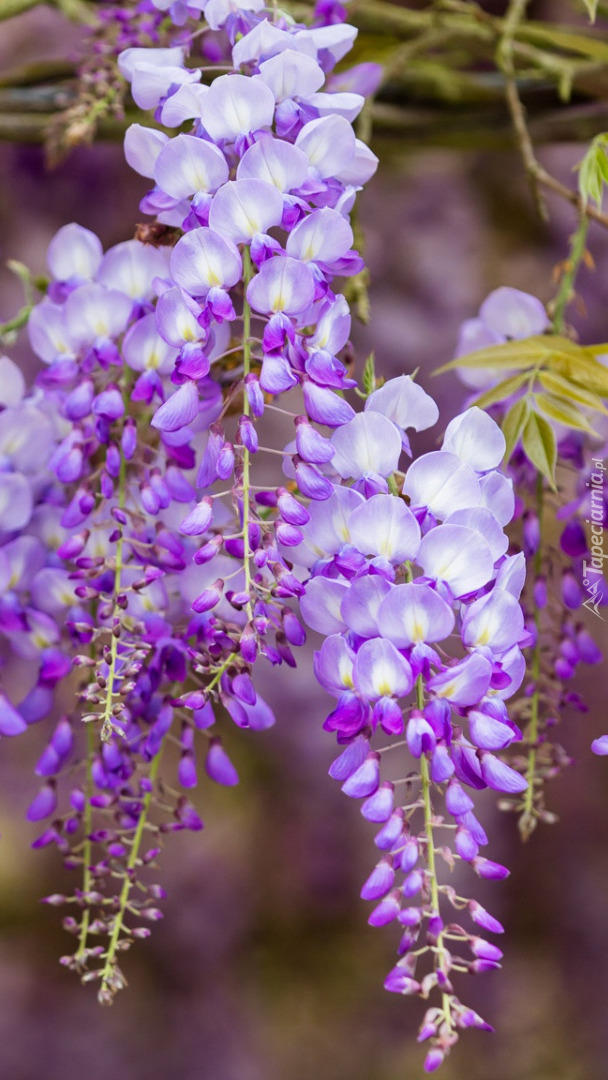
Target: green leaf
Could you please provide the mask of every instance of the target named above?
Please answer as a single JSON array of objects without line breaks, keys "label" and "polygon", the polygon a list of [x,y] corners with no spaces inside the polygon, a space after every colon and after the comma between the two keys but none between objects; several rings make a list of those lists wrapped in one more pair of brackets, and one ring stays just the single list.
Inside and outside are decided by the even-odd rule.
[{"label": "green leaf", "polygon": [[608,368],[595,359],[595,355],[588,349],[581,349],[576,357],[560,355],[555,357],[551,366],[553,371],[580,385],[585,389],[593,392],[604,398],[608,398]]},{"label": "green leaf", "polygon": [[551,419],[569,428],[580,430],[597,435],[584,414],[575,406],[566,401],[562,397],[551,394],[535,394],[535,403],[542,412]]},{"label": "green leaf", "polygon": [[474,368],[489,368],[495,370],[503,370],[528,368],[535,365],[546,350],[530,344],[534,339],[528,339],[524,341],[515,341],[487,347],[459,357],[442,366],[433,373],[437,375],[461,367]]},{"label": "green leaf", "polygon": [[502,426],[503,433],[505,437],[506,447],[504,460],[507,464],[529,418],[530,412],[530,407],[528,399],[524,397],[515,402],[510,408],[506,414],[503,421]]},{"label": "green leaf", "polygon": [[18,260],[11,259],[6,262],[7,268],[23,283],[24,288],[30,284],[31,280],[31,272],[27,265]]},{"label": "green leaf", "polygon": [[16,339],[16,332],[26,325],[32,312],[33,306],[28,304],[21,308],[16,316],[4,323],[0,324],[0,342],[7,345],[12,345]]},{"label": "green leaf", "polygon": [[371,352],[365,362],[362,375],[362,384],[365,395],[368,396],[377,388],[377,382],[375,372],[375,356],[374,352]]},{"label": "green leaf", "polygon": [[591,198],[600,208],[602,203],[604,187],[608,180],[608,159],[606,155],[608,148],[608,137],[605,133],[601,133],[592,140],[585,155],[579,164],[575,168],[579,171],[578,184],[580,195],[585,203]]},{"label": "green leaf", "polygon": [[538,380],[545,389],[551,393],[569,400],[574,401],[592,410],[608,415],[608,409],[598,394],[577,385],[571,380],[553,371],[540,371],[538,375]]},{"label": "green leaf", "polygon": [[570,54],[575,53],[604,63],[608,62],[608,43],[597,35],[597,31],[589,30],[582,33],[574,33],[570,27],[530,22],[524,24],[519,28],[518,39],[533,44],[537,45],[541,48],[554,47]]},{"label": "green leaf", "polygon": [[436,370],[433,374],[438,374],[461,367],[480,368],[489,368],[493,370],[526,369],[533,367],[549,366],[555,356],[567,358],[585,355],[585,349],[576,343],[560,335],[536,335],[528,338],[488,347],[457,358]]},{"label": "green leaf", "polygon": [[548,482],[553,489],[555,489],[555,470],[557,451],[555,435],[548,421],[543,417],[531,412],[529,416],[523,431],[522,444],[524,452],[528,459]]},{"label": "green leaf", "polygon": [[599,357],[605,357],[608,361],[608,343],[600,343],[588,346],[584,350],[586,355],[599,362]]},{"label": "green leaf", "polygon": [[526,373],[515,375],[499,383],[494,387],[478,396],[471,404],[476,406],[481,409],[486,409],[491,405],[496,403],[502,401],[521,388],[529,379],[527,371]]}]

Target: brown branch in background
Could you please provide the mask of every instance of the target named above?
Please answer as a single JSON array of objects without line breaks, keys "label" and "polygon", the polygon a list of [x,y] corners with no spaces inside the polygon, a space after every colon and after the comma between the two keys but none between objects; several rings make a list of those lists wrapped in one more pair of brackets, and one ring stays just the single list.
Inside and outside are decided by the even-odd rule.
[{"label": "brown branch in background", "polygon": [[537,160],[527,123],[525,110],[519,92],[513,57],[513,41],[519,25],[525,14],[528,0],[511,0],[504,23],[504,28],[496,52],[496,62],[505,79],[505,95],[522,161],[542,220],[548,221],[548,212],[542,188],[552,191],[576,206],[580,214],[592,219],[608,228],[608,216],[583,199],[578,192],[562,183],[550,174]]},{"label": "brown branch in background", "polygon": [[540,164],[536,162],[535,177],[539,184],[561,196],[575,206],[580,213],[602,225],[608,229],[608,215],[600,211],[589,202],[585,203],[579,194],[573,189],[563,184],[545,170]]},{"label": "brown branch in background", "polygon": [[526,122],[525,111],[519,95],[516,82],[509,79],[505,72],[506,88],[506,97],[523,163],[531,184],[543,220],[547,220],[548,215],[544,198],[540,192],[540,188],[546,188],[568,201],[587,217],[608,228],[608,216],[589,202],[585,202],[577,191],[564,184],[547,171],[538,161],[535,155],[534,148]]},{"label": "brown branch in background", "polygon": [[513,54],[514,38],[518,27],[525,15],[528,0],[510,0],[502,34],[496,52],[496,62],[505,79],[505,90],[507,103],[512,120],[522,159],[540,217],[544,221],[548,220],[548,211],[536,172],[537,163],[531,138],[527,127],[525,111],[519,96]]}]

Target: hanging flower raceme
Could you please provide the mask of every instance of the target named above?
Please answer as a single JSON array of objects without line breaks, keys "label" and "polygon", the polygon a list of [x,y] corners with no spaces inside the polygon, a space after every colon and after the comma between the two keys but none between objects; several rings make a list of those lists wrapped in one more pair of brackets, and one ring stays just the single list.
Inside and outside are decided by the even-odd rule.
[{"label": "hanging flower raceme", "polygon": [[[548,333],[551,325],[541,302],[532,296],[506,287],[495,290],[483,303],[478,317],[463,323],[453,365],[466,384],[484,391],[477,401],[488,405],[510,440],[508,470],[518,494],[515,516],[518,546],[533,567],[522,600],[526,623],[535,640],[531,681],[512,709],[524,727],[526,748],[512,762],[529,780],[523,799],[503,801],[503,805],[520,813],[520,830],[527,837],[539,820],[552,821],[555,816],[544,808],[544,783],[571,762],[566,751],[552,739],[551,730],[568,711],[586,711],[584,700],[569,685],[581,663],[598,664],[603,656],[594,638],[594,620],[583,617],[584,609],[599,617],[608,597],[603,576],[603,531],[607,522],[604,469],[607,410],[600,392],[608,397],[608,378],[599,362],[582,376],[584,386],[569,377],[573,369],[562,362],[575,343]],[[520,361],[530,344],[539,353],[529,371]],[[560,535],[552,535],[551,520],[560,522]],[[601,753],[603,743],[598,741],[593,748]]]},{"label": "hanging flower raceme", "polygon": [[[184,230],[171,252],[167,285],[155,308],[158,333],[178,354],[171,379],[178,387],[155,413],[152,424],[163,434],[180,432],[196,421],[208,434],[195,482],[203,499],[229,499],[240,515],[235,531],[208,537],[208,522],[200,525],[201,546],[186,577],[206,585],[195,599],[195,611],[217,610],[223,595],[237,600],[246,617],[245,639],[273,662],[292,662],[290,646],[304,640],[286,603],[303,589],[290,572],[282,552],[299,542],[308,511],[284,486],[284,476],[252,498],[254,462],[278,450],[267,446],[257,430],[268,398],[299,387],[301,408],[295,417],[295,444],[285,452],[285,470],[307,500],[327,499],[333,488],[327,475],[335,449],[314,424],[337,428],[355,415],[341,392],[355,385],[338,355],[349,339],[350,314],[344,297],[332,291],[334,276],[358,273],[363,262],[352,249],[353,235],[348,216],[357,190],[375,171],[377,160],[356,138],[351,123],[364,102],[360,95],[320,92],[332,67],[348,50],[356,33],[349,27],[308,28],[227,6],[207,9],[213,29],[224,29],[232,43],[233,72],[202,86],[197,69],[187,67],[184,48],[126,51],[119,62],[140,107],[155,107],[165,127],[175,127],[191,120],[192,128],[172,138],[139,124],[129,128],[124,145],[128,162],[156,184],[141,205],[164,223]],[[243,580],[236,589],[221,570],[222,549],[243,563]],[[201,407],[201,397],[220,383],[226,400],[217,412]],[[228,414],[240,398],[243,410],[234,430],[228,421]],[[212,346],[221,337],[228,362],[216,361]],[[263,640],[267,626],[281,627],[274,646]],[[232,712],[241,715],[222,680],[223,699]],[[214,522],[222,525],[220,504],[214,506]]]},{"label": "hanging flower raceme", "polygon": [[[316,678],[337,701],[324,726],[345,746],[329,771],[349,797],[362,800],[361,814],[380,828],[374,840],[381,856],[360,894],[375,905],[368,921],[376,927],[394,921],[401,925],[400,959],[385,981],[386,989],[406,995],[439,995],[439,1005],[428,1010],[419,1037],[432,1040],[424,1068],[432,1072],[443,1060],[463,1027],[489,1025],[457,998],[453,977],[499,966],[500,949],[478,937],[477,927],[499,932],[503,928],[488,912],[441,880],[439,861],[451,868],[460,859],[484,878],[503,878],[509,871],[482,854],[488,838],[475,813],[471,791],[491,788],[502,793],[522,792],[527,782],[502,759],[502,751],[522,738],[504,703],[518,688],[525,672],[521,648],[530,642],[518,600],[524,581],[524,556],[507,554],[508,540],[503,530],[515,510],[512,484],[498,469],[504,453],[504,437],[492,419],[474,407],[449,423],[441,450],[417,456],[403,473],[400,469],[402,447],[410,449],[408,431],[434,425],[439,415],[434,401],[409,377],[403,375],[370,394],[363,412],[334,431],[331,465],[338,475],[330,497],[309,507],[310,520],[301,527],[302,541],[289,555],[309,576],[299,604],[307,624],[326,637],[315,657]],[[476,926],[468,930],[459,924],[463,911]]]},{"label": "hanging flower raceme", "polygon": [[[158,335],[152,307],[167,270],[166,256],[133,240],[103,254],[96,236],[77,226],[68,226],[52,241],[48,267],[61,275],[32,314],[29,337],[44,366],[33,394],[25,398],[15,366],[3,359],[5,409],[0,414],[6,508],[0,566],[4,576],[2,634],[16,652],[32,661],[34,686],[17,706],[2,696],[2,733],[15,735],[50,713],[53,689],[76,666],[84,677],[79,689],[82,716],[93,735],[84,749],[73,713],[62,718],[35,770],[44,784],[27,812],[31,821],[51,819],[34,846],[57,845],[68,866],[84,870],[84,885],[75,897],[82,917],[65,921],[78,940],[76,954],[65,963],[100,982],[100,1000],[108,1001],[124,982],[116,955],[145,931],[126,917],[161,917],[149,904],[150,883],[140,882],[147,899],[139,903],[133,869],[155,858],[139,848],[144,838],[203,825],[185,793],[175,798],[172,818],[167,819],[167,796],[159,812],[155,784],[163,745],[179,724],[182,750],[177,779],[185,792],[198,782],[194,736],[201,731],[206,775],[229,786],[239,780],[215,724],[214,705],[222,702],[237,726],[261,730],[275,722],[272,713],[251,683],[250,672],[259,650],[276,664],[292,659],[289,646],[305,639],[293,612],[269,595],[246,617],[251,598],[246,588],[238,500],[232,508],[196,493],[197,466],[206,425],[215,422],[222,408],[221,385],[205,374],[199,381],[191,427],[178,424],[160,432],[149,420],[170,401],[178,351]],[[58,779],[70,771],[69,805],[64,811]],[[220,358],[226,344],[218,331],[210,362]],[[108,948],[90,944],[89,933],[108,935]],[[129,886],[113,896],[112,884],[127,873]],[[75,766],[84,753],[82,784],[75,781]],[[253,450],[254,429],[244,439]]]},{"label": "hanging flower raceme", "polygon": [[[46,824],[34,846],[55,845],[84,881],[72,898],[48,897],[50,903],[75,903],[77,914],[64,922],[77,939],[76,952],[64,963],[100,984],[99,999],[106,1003],[124,983],[117,954],[149,931],[137,921],[161,917],[152,902],[163,890],[146,878],[166,832],[203,827],[186,793],[198,783],[201,738],[206,776],[224,785],[236,784],[239,775],[223,747],[214,712],[221,704],[236,726],[261,730],[275,723],[251,676],[257,658],[294,665],[293,648],[304,643],[305,632],[291,605],[304,589],[286,557],[310,517],[306,502],[330,497],[334,445],[316,423],[335,429],[355,416],[341,392],[355,385],[338,355],[348,340],[351,318],[344,297],[333,292],[333,279],[361,269],[348,216],[357,190],[375,171],[377,159],[355,136],[351,123],[364,102],[358,93],[329,92],[328,73],[350,48],[356,32],[347,26],[306,27],[261,17],[256,7],[208,3],[208,24],[231,42],[234,71],[203,86],[199,67],[187,67],[184,45],[126,49],[119,62],[140,108],[154,109],[165,128],[193,126],[175,137],[135,124],[126,135],[126,159],[156,184],[141,207],[184,233],[173,247],[130,240],[104,252],[98,237],[74,223],[61,229],[49,247],[50,285],[29,319],[30,342],[43,367],[25,411],[16,373],[6,380],[4,493],[6,585],[20,578],[20,591],[3,599],[2,633],[33,662],[34,688],[17,706],[2,696],[2,731],[15,735],[51,710],[53,689],[76,668],[78,708],[60,716],[36,769],[43,785],[29,807],[29,820]],[[301,390],[292,446],[285,451],[263,444],[258,427],[270,399],[295,386]],[[162,750],[168,739],[180,740],[177,780],[185,794],[158,798]],[[253,484],[253,463],[268,451],[285,464],[274,483]],[[173,5],[168,14],[179,25],[200,11],[197,5]],[[26,463],[32,426],[36,427],[36,467]],[[40,437],[48,440],[47,466],[40,470]]]}]

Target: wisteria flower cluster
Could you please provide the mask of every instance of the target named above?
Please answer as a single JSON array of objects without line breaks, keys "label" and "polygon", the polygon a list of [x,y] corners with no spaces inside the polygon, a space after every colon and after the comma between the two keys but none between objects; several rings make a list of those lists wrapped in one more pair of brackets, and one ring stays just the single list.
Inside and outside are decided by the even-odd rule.
[{"label": "wisteria flower cluster", "polygon": [[[259,688],[258,663],[292,668],[309,629],[320,636],[313,673],[335,703],[324,723],[341,749],[329,772],[374,827],[378,856],[360,895],[373,904],[369,924],[399,926],[398,960],[384,982],[387,990],[427,1002],[419,1039],[428,1043],[425,1071],[437,1070],[464,1029],[491,1026],[459,998],[458,979],[499,967],[502,951],[478,932],[500,933],[503,927],[470,893],[465,862],[480,878],[502,880],[509,871],[485,853],[488,837],[475,811],[473,792],[491,788],[523,810],[527,828],[544,814],[537,783],[560,763],[540,752],[553,712],[578,701],[562,686],[581,660],[595,664],[601,654],[577,615],[598,555],[579,519],[605,524],[605,497],[593,494],[601,448],[587,438],[588,414],[607,414],[600,393],[578,389],[583,427],[559,405],[558,368],[535,360],[533,379],[511,351],[539,339],[559,355],[543,305],[516,290],[498,290],[463,329],[456,362],[479,395],[446,426],[440,449],[414,456],[415,435],[439,423],[438,406],[410,374],[383,382],[368,362],[361,388],[353,374],[350,311],[342,281],[364,271],[350,221],[357,194],[376,171],[377,159],[352,126],[382,75],[371,63],[335,73],[357,36],[339,4],[322,0],[307,26],[257,0],[151,0],[131,25],[120,8],[105,13],[122,48],[117,64],[138,108],[152,117],[127,129],[124,154],[130,166],[152,183],[139,208],[153,219],[133,238],[104,251],[100,238],[73,222],[59,230],[48,250],[49,285],[28,318],[29,342],[42,367],[30,391],[10,358],[0,358],[0,629],[4,648],[28,662],[28,691],[0,693],[0,735],[14,736],[53,716],[47,744],[35,768],[41,785],[26,814],[43,829],[33,846],[55,846],[81,880],[70,896],[51,894],[47,903],[71,906],[63,925],[77,940],[73,955],[62,958],[109,1003],[126,982],[121,955],[162,916],[155,863],[167,834],[204,825],[189,796],[201,777],[232,787],[240,777],[221,740],[227,724],[259,732],[276,721]],[[540,562],[543,510],[553,478],[548,428],[556,431],[561,462],[590,469],[559,514],[565,521],[559,544],[568,562],[550,570]],[[293,439],[277,446],[272,419],[288,419]],[[530,403],[537,374],[543,386],[540,420]],[[507,377],[498,395],[488,349]],[[551,590],[559,573],[562,599],[557,622]],[[556,634],[554,653],[544,647],[551,623]],[[531,681],[526,681],[526,648],[533,654]]]},{"label": "wisteria flower cluster", "polygon": [[[333,487],[322,471],[334,450],[313,422],[335,427],[355,414],[341,392],[355,385],[337,354],[349,339],[350,317],[346,300],[332,291],[332,278],[360,271],[348,215],[356,190],[376,170],[376,158],[356,139],[350,121],[364,104],[360,94],[318,93],[334,63],[349,49],[355,34],[350,27],[279,28],[252,12],[216,14],[234,40],[234,71],[202,87],[197,72],[184,67],[185,48],[125,50],[119,62],[140,106],[161,109],[165,126],[197,117],[192,133],[169,137],[137,124],[126,135],[128,161],[157,180],[143,207],[184,234],[172,247],[127,240],[104,253],[99,238],[74,223],[61,229],[48,248],[50,285],[28,320],[31,345],[43,365],[25,420],[16,387],[2,415],[13,455],[6,458],[6,581],[20,586],[6,601],[5,635],[13,649],[29,649],[34,671],[30,693],[15,704],[3,698],[3,733],[16,734],[49,712],[54,686],[77,668],[85,677],[76,688],[81,710],[66,709],[36,770],[44,783],[27,814],[32,821],[52,820],[35,845],[55,844],[85,879],[71,900],[80,915],[64,920],[79,942],[67,964],[100,984],[99,999],[108,1002],[125,981],[116,957],[147,930],[132,921],[158,918],[161,887],[145,879],[165,832],[203,826],[186,793],[198,783],[196,733],[202,732],[205,770],[212,779],[230,786],[239,779],[215,726],[217,705],[241,728],[265,729],[275,718],[250,678],[257,659],[294,665],[292,649],[305,641],[305,633],[290,603],[304,589],[282,552],[300,541],[307,500],[327,496]],[[293,448],[267,450],[291,465],[303,503],[283,472],[274,487],[254,484],[253,459],[263,453],[257,426],[272,398],[294,386],[302,390]],[[162,748],[170,741],[179,743],[178,788],[159,776]],[[43,476],[30,437],[36,425],[50,444]],[[83,720],[90,731],[81,782],[73,787],[82,750],[77,730]],[[68,810],[58,810],[58,774],[69,775]],[[52,554],[39,553],[40,516]],[[108,945],[91,944],[91,935],[106,936]]]},{"label": "wisteria flower cluster", "polygon": [[[603,534],[608,521],[604,480],[606,449],[606,407],[598,391],[608,393],[608,380],[600,361],[587,370],[583,364],[580,378],[563,377],[557,365],[539,370],[538,357],[530,358],[530,368],[517,373],[517,358],[535,341],[549,354],[554,348],[577,351],[575,345],[550,336],[551,325],[543,304],[534,296],[504,286],[487,296],[477,317],[463,323],[456,351],[458,357],[464,357],[464,367],[453,361],[463,383],[485,393],[473,400],[485,402],[510,439],[508,470],[518,494],[515,517],[519,527],[515,541],[531,567],[522,600],[527,626],[534,640],[530,677],[523,696],[515,703],[515,712],[525,728],[525,751],[512,762],[529,781],[523,798],[503,805],[519,812],[521,833],[527,838],[538,822],[556,820],[544,803],[544,782],[558,774],[571,760],[562,745],[555,743],[552,732],[560,718],[572,711],[586,712],[585,700],[569,686],[580,664],[600,664],[603,654],[582,615],[587,610],[600,619],[608,598],[603,572]],[[533,424],[543,436],[548,450],[545,461],[535,453]],[[605,739],[598,739],[591,748],[598,753],[604,753]],[[559,530],[551,529],[551,518],[559,523]],[[482,366],[475,364],[475,357],[488,361]],[[498,367],[492,366],[492,351],[499,362]]]},{"label": "wisteria flower cluster", "polygon": [[[503,878],[509,871],[479,852],[488,843],[468,790],[488,788],[511,793],[523,791],[527,782],[496,754],[521,738],[519,728],[510,720],[505,702],[520,686],[526,665],[520,648],[530,642],[518,600],[525,575],[524,554],[507,556],[508,540],[503,530],[514,510],[512,483],[498,469],[504,453],[504,437],[492,419],[475,407],[455,418],[447,427],[441,449],[416,457],[402,475],[398,465],[411,428],[422,430],[438,420],[436,403],[408,376],[401,376],[369,394],[364,411],[333,433],[333,466],[346,483],[338,483],[328,499],[313,505],[302,543],[293,553],[311,572],[300,606],[308,626],[327,636],[315,657],[316,678],[338,701],[324,724],[345,746],[330,770],[348,796],[363,800],[362,816],[381,827],[374,840],[382,855],[360,893],[376,904],[368,921],[376,927],[396,920],[402,928],[398,963],[385,980],[387,990],[426,998],[437,988],[441,1005],[427,1010],[420,1036],[433,1042],[424,1066],[430,1072],[440,1065],[462,1028],[487,1024],[457,998],[452,983],[454,972],[478,972],[498,965],[500,950],[456,922],[461,911],[485,930],[501,931],[500,923],[476,902],[439,881],[438,860],[453,868],[457,859],[467,861],[482,878]],[[453,949],[469,947],[472,957],[454,956]],[[438,797],[447,816],[437,814]]]}]

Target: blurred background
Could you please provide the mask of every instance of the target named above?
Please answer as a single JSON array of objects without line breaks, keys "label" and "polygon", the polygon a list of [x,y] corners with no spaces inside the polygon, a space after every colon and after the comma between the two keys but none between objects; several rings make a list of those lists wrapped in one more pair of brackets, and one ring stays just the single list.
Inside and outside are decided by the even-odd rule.
[{"label": "blurred background", "polygon": [[[332,738],[320,729],[329,701],[303,667],[275,672],[262,689],[277,712],[277,728],[254,735],[235,730],[225,741],[241,775],[241,785],[230,790],[202,784],[197,803],[207,826],[203,833],[169,838],[159,878],[168,890],[164,921],[125,960],[130,985],[108,1010],[97,1006],[93,987],[82,987],[56,960],[71,947],[57,910],[40,905],[38,897],[72,886],[53,852],[31,852],[35,830],[23,817],[36,788],[33,766],[48,736],[40,724],[18,740],[3,740],[0,759],[0,1080],[303,1080],[418,1080],[424,1053],[413,1042],[424,1006],[385,992],[381,983],[393,963],[398,932],[370,929],[359,890],[376,860],[371,829],[326,773],[335,752]],[[551,787],[548,803],[562,818],[558,826],[541,828],[522,847],[512,818],[497,812],[492,798],[479,798],[480,813],[492,840],[488,855],[513,868],[505,884],[470,882],[470,891],[506,924],[504,969],[462,986],[463,998],[496,1026],[496,1035],[470,1032],[442,1069],[443,1080],[583,1080],[606,1075],[608,935],[608,765],[588,751],[591,739],[606,731],[606,674],[596,668],[576,685],[592,706],[588,715],[565,716],[560,739],[577,763]],[[432,370],[451,358],[460,322],[474,314],[489,290],[505,283],[550,299],[554,265],[564,258],[575,221],[571,207],[550,200],[551,225],[538,223],[518,158],[509,152],[427,150],[399,154],[394,146],[359,203],[371,279],[371,323],[353,330],[358,365],[373,347],[380,372],[388,377],[420,367],[419,379],[442,405],[444,421],[462,408],[463,388],[446,376],[433,380]],[[19,285],[3,266],[12,257],[43,273],[46,247],[58,227],[73,219],[98,233],[105,247],[132,236],[146,182],[128,170],[118,143],[81,147],[54,171],[47,171],[38,145],[1,143],[0,153],[0,322],[12,317],[22,301]],[[4,69],[37,56],[77,56],[79,34],[52,10],[38,9],[1,27],[0,66]],[[579,277],[588,314],[571,313],[584,341],[608,340],[606,293],[608,238],[593,225],[588,242],[598,268]],[[582,146],[564,145],[540,152],[547,166],[567,183]],[[25,368],[35,370],[25,338],[12,350]],[[433,433],[419,447],[433,449]]]}]

